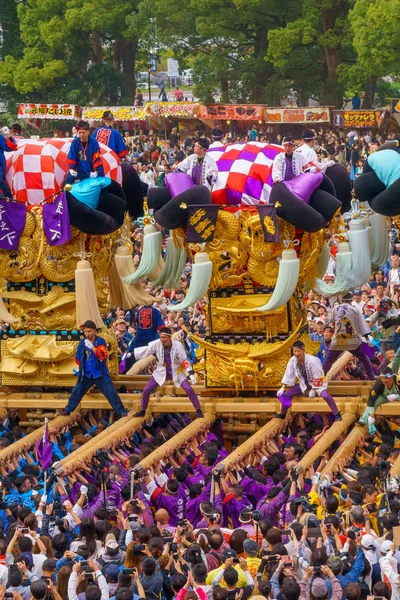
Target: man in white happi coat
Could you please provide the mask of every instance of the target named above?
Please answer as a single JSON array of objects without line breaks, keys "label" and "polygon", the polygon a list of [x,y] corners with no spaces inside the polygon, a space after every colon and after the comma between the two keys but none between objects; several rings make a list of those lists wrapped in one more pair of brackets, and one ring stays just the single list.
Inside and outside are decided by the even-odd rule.
[{"label": "man in white happi coat", "polygon": [[304,156],[295,152],[295,145],[292,136],[286,136],[283,140],[282,144],[285,150],[284,154],[281,152],[275,156],[273,161],[272,174],[273,184],[285,181],[289,181],[294,178],[303,173],[304,167],[307,161]]},{"label": "man in white happi coat", "polygon": [[310,129],[306,129],[302,134],[302,139],[303,143],[296,149],[295,154],[299,154],[303,157],[305,166],[304,169],[313,172],[320,172],[325,173],[328,167],[332,167],[336,164],[335,161],[331,160],[325,163],[320,162],[316,152],[312,146],[315,136],[314,131]]},{"label": "man in white happi coat", "polygon": [[188,381],[187,376],[192,384],[196,384],[196,377],[194,373],[192,365],[187,358],[184,348],[181,342],[172,340],[172,333],[170,328],[162,326],[159,330],[159,339],[150,342],[148,346],[139,348],[135,348],[134,353],[137,360],[145,358],[153,354],[157,360],[157,366],[143,391],[141,405],[141,410],[135,416],[144,416],[148,405],[150,396],[153,391],[167,380],[173,380],[174,384],[181,387],[185,390],[195,409],[197,417],[203,417],[198,398],[195,392]]},{"label": "man in white happi coat", "polygon": [[190,155],[177,165],[176,170],[178,172],[183,172],[188,174],[196,185],[204,185],[211,191],[212,188],[218,177],[218,170],[217,165],[213,157],[209,154],[207,152],[209,148],[209,141],[205,138],[198,138],[195,143],[194,148],[194,154]]},{"label": "man in white happi coat", "polygon": [[327,383],[320,358],[305,353],[305,347],[304,343],[300,341],[296,341],[292,347],[293,355],[288,362],[285,373],[282,379],[282,387],[278,390],[277,395],[281,404],[281,410],[277,417],[284,419],[288,410],[292,404],[292,399],[294,396],[307,394],[311,399],[318,395],[326,401],[334,416],[336,421],[341,420],[341,416],[334,400],[327,391]]},{"label": "man in white happi coat", "polygon": [[[334,308],[332,315],[332,320],[334,323],[334,334],[330,346],[323,364],[323,369],[326,374],[335,361],[346,349],[364,365],[367,376],[369,380],[375,380],[375,373],[369,357],[367,353],[369,350],[367,343],[362,339],[370,334],[370,328],[358,310],[351,303],[353,297],[351,293],[346,293],[342,299],[342,303]],[[373,356],[373,349],[371,353]]]}]

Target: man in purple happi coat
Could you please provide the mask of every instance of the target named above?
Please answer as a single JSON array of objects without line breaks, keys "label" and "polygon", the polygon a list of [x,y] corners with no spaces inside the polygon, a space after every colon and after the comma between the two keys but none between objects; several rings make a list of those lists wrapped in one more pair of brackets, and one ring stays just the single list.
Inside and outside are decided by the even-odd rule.
[{"label": "man in purple happi coat", "polygon": [[258,502],[256,509],[260,511],[262,515],[262,519],[268,519],[274,527],[279,526],[279,513],[281,509],[287,501],[290,493],[291,496],[295,496],[296,492],[296,481],[292,479],[288,481],[283,488],[275,487],[268,492],[267,496]]}]

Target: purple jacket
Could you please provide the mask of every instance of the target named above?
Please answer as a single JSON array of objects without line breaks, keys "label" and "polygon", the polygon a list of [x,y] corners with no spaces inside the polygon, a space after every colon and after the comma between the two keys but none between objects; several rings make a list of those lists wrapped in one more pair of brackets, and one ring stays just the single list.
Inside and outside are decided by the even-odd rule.
[{"label": "purple jacket", "polygon": [[270,520],[273,526],[277,527],[279,524],[279,512],[282,507],[287,500],[288,495],[285,491],[281,491],[270,503],[266,503],[266,497],[259,501],[256,508],[260,511],[262,515],[262,519],[266,519]]},{"label": "purple jacket", "polygon": [[233,529],[239,528],[241,525],[239,521],[239,515],[242,510],[248,508],[252,509],[250,501],[245,494],[241,499],[237,499],[231,494],[227,494],[223,501],[223,521],[224,525]]}]

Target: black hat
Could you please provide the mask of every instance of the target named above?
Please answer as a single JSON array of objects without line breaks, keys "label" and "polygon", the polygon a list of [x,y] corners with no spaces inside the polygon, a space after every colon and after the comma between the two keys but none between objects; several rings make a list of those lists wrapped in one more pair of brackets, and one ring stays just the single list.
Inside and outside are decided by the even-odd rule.
[{"label": "black hat", "polygon": [[203,138],[198,138],[195,143],[199,144],[201,147],[207,150],[209,149],[209,142],[206,138],[202,137]]},{"label": "black hat", "polygon": [[282,141],[282,145],[286,144],[290,144],[295,145],[294,140],[293,142],[293,137],[289,135],[289,136],[284,137]]},{"label": "black hat", "polygon": [[303,349],[305,348],[305,344],[301,341],[299,340],[295,342],[294,342],[292,346],[292,348],[296,348]]},{"label": "black hat", "polygon": [[163,333],[164,334],[171,336],[172,334],[170,327],[162,326],[158,328],[158,330],[159,334]]},{"label": "black hat", "polygon": [[215,139],[222,139],[224,136],[224,132],[221,128],[217,127],[212,130],[212,137]]},{"label": "black hat", "polygon": [[93,321],[89,320],[88,320],[82,325],[82,329],[89,328],[98,330],[96,325]]},{"label": "black hat", "polygon": [[301,135],[302,139],[309,141],[315,138],[315,134],[312,129],[307,129],[303,131]]},{"label": "black hat", "polygon": [[389,367],[386,366],[381,368],[379,374],[381,376],[392,377],[393,375],[393,370]]},{"label": "black hat", "polygon": [[114,119],[112,111],[108,110],[107,110],[103,112],[102,119],[109,120]]},{"label": "black hat", "polygon": [[344,301],[348,301],[353,299],[353,294],[352,292],[348,292],[346,293],[342,296],[342,300]]}]

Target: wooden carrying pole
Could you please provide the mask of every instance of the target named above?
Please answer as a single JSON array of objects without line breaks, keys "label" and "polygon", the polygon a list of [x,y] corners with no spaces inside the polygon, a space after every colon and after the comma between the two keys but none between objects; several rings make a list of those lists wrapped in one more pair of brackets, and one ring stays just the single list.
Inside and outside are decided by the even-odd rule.
[{"label": "wooden carrying pole", "polygon": [[336,473],[339,469],[339,461],[348,457],[366,434],[367,427],[355,426],[328,462],[324,468],[321,473],[322,475],[328,473]]},{"label": "wooden carrying pole", "polygon": [[59,473],[68,474],[74,471],[79,465],[81,461],[86,462],[90,460],[95,454],[97,450],[102,449],[106,451],[113,446],[117,446],[122,443],[127,436],[133,434],[143,423],[145,417],[133,417],[131,413],[125,417],[123,417],[95,437],[66,457],[59,463],[57,470]]},{"label": "wooden carrying pole", "polygon": [[[46,426],[44,425],[0,451],[0,465],[4,464],[13,457],[16,456],[25,450],[31,448],[39,442],[43,435]],[[79,415],[79,411],[75,411],[71,415],[65,416],[61,415],[48,422],[48,429],[50,435],[57,433],[66,427],[75,423]]]},{"label": "wooden carrying pole", "polygon": [[222,472],[227,470],[235,466],[237,462],[241,460],[254,451],[255,446],[262,441],[276,437],[283,428],[286,422],[285,419],[273,418],[264,426],[237,448],[222,461],[215,466],[215,470]]},{"label": "wooden carrying pole", "polygon": [[328,448],[332,443],[354,423],[356,416],[354,413],[346,412],[342,416],[342,420],[334,422],[332,425],[314,445],[310,449],[300,461],[298,465],[306,469],[311,466]]},{"label": "wooden carrying pole", "polygon": [[135,466],[134,470],[140,472],[144,471],[170,456],[175,451],[183,445],[195,437],[204,430],[208,429],[215,419],[215,414],[211,412],[206,412],[203,418],[197,419],[195,420],[183,429],[175,434],[172,438],[168,440]]},{"label": "wooden carrying pole", "polygon": [[397,457],[390,470],[390,475],[395,476],[396,476],[400,475],[400,453]]}]

